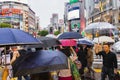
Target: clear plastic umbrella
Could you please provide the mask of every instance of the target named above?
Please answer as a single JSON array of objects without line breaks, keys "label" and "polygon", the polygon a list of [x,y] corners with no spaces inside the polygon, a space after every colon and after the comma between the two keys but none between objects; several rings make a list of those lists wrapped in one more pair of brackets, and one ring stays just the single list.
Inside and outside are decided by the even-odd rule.
[{"label": "clear plastic umbrella", "polygon": [[114,43],[112,47],[111,46],[112,51],[116,52],[120,52],[120,41],[119,41],[115,43]]},{"label": "clear plastic umbrella", "polygon": [[86,33],[90,33],[95,35],[97,31],[98,32],[99,32],[100,35],[106,35],[104,34],[112,35],[113,31],[114,33],[118,32],[118,29],[116,27],[109,23],[105,22],[95,22],[97,23],[92,23],[87,26],[86,25],[85,31]]},{"label": "clear plastic umbrella", "polygon": [[91,29],[106,29],[111,28],[109,29],[113,28],[117,28],[116,27],[109,23],[105,22],[95,22],[97,23],[93,23],[89,25],[85,28],[86,30]]}]

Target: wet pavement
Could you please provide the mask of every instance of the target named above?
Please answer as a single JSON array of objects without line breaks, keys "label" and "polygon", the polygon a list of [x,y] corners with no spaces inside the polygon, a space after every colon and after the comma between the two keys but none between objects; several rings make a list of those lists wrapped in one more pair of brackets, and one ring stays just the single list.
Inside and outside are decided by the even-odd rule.
[{"label": "wet pavement", "polygon": [[[95,75],[95,80],[100,80],[100,72],[96,72]],[[2,70],[0,68],[0,80],[3,80],[1,78],[2,74]],[[95,70],[98,71],[100,70]],[[24,80],[24,79],[23,78],[23,80]]]}]

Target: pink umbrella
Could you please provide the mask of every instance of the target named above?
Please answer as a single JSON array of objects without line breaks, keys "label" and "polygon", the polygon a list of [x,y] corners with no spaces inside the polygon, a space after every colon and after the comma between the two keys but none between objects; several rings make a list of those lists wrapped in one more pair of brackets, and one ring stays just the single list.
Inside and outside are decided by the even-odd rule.
[{"label": "pink umbrella", "polygon": [[72,39],[62,39],[64,40],[60,40],[62,46],[76,46],[77,42],[76,44],[76,40]]}]

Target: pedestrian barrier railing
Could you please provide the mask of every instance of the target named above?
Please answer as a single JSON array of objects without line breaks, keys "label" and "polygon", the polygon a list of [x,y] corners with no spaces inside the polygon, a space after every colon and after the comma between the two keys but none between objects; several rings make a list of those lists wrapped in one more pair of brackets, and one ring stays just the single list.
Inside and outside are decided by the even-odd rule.
[{"label": "pedestrian barrier railing", "polygon": [[[93,66],[93,68],[102,68],[103,63],[102,65],[102,59],[94,59]],[[120,69],[120,60],[118,60],[118,69]]]}]

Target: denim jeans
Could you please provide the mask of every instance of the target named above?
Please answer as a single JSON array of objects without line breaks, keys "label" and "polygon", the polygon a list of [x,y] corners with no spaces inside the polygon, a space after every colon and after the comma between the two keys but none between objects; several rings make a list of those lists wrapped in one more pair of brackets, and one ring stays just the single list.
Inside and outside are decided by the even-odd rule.
[{"label": "denim jeans", "polygon": [[[30,77],[28,75],[24,75],[26,76],[23,76],[25,80],[30,80]],[[22,80],[22,76],[20,76],[19,75],[18,80]]]}]

